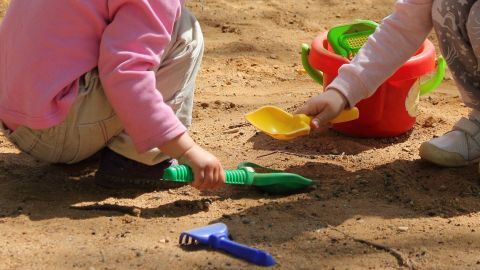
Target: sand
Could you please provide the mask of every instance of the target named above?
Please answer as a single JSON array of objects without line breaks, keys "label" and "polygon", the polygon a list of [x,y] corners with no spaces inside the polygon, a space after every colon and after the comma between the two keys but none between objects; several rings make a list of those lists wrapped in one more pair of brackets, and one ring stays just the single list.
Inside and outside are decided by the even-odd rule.
[{"label": "sand", "polygon": [[[217,192],[200,192],[190,187],[150,192],[112,191],[97,187],[93,181],[98,159],[71,166],[48,165],[20,152],[4,138],[0,136],[0,269],[250,269],[254,266],[220,252],[204,249],[182,249],[178,244],[179,234],[184,230],[217,222],[226,222],[236,241],[269,251],[277,259],[277,269],[407,269],[393,254],[394,249],[403,256],[404,262],[418,269],[480,269],[480,214],[480,189],[477,165],[454,169],[445,169],[420,161],[418,150],[419,143],[449,131],[456,120],[468,113],[468,109],[463,106],[451,78],[447,78],[438,91],[420,100],[420,112],[413,130],[401,137],[380,139],[352,138],[330,130],[289,142],[276,141],[258,132],[243,119],[245,114],[263,105],[275,105],[292,111],[310,97],[323,90],[302,71],[299,52],[301,43],[310,41],[319,33],[337,24],[363,18],[379,21],[391,11],[393,0],[356,0],[352,2],[324,0],[234,0],[206,0],[189,2],[189,6],[201,21],[206,41],[204,62],[198,78],[192,135],[198,143],[218,156],[226,168],[234,168],[240,161],[250,161],[273,168],[301,174],[320,182],[307,192],[285,196],[272,196],[253,189],[231,188]],[[116,211],[91,211],[72,209],[71,205],[87,205],[96,203],[132,206],[138,211],[130,214]],[[374,247],[353,238],[384,245],[384,249]],[[4,14],[6,0],[0,0],[0,15]]]}]

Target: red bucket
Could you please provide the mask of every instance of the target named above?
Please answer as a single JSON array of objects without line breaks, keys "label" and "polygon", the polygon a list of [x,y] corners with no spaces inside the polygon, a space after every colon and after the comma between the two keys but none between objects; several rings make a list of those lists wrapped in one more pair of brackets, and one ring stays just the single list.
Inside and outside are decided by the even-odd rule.
[{"label": "red bucket", "polygon": [[[333,125],[334,129],[349,135],[365,137],[388,137],[400,135],[413,128],[416,120],[418,99],[419,95],[429,92],[438,86],[443,78],[445,70],[445,61],[440,57],[437,68],[435,49],[432,43],[426,40],[416,54],[403,65],[385,82],[378,88],[374,95],[361,101],[357,105],[361,116],[356,120]],[[323,33],[314,39],[310,49],[304,50],[304,65],[307,72],[319,82],[322,83],[319,71],[323,73],[323,83],[324,87],[328,86],[338,74],[339,68],[344,64],[350,63],[348,59],[335,54],[327,39],[327,33]],[[420,84],[420,78],[437,70],[437,72],[430,81]]]}]

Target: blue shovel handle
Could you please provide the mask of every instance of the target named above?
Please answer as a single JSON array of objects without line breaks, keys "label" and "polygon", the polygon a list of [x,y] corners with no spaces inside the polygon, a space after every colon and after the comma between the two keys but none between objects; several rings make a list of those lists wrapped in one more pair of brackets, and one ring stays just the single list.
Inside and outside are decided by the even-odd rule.
[{"label": "blue shovel handle", "polygon": [[222,235],[211,235],[209,238],[209,244],[214,248],[223,250],[239,258],[241,258],[257,265],[264,266],[272,266],[276,263],[272,255],[265,251],[249,247],[230,240],[226,236]]}]

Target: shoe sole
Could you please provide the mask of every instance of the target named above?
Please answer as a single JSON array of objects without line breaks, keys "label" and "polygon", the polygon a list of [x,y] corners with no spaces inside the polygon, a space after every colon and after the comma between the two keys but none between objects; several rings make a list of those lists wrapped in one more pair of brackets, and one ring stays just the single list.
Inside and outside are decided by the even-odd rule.
[{"label": "shoe sole", "polygon": [[472,160],[465,160],[460,154],[443,150],[437,147],[430,143],[426,142],[420,145],[419,154],[422,159],[441,166],[446,167],[462,167],[470,165],[479,162],[480,158]]}]

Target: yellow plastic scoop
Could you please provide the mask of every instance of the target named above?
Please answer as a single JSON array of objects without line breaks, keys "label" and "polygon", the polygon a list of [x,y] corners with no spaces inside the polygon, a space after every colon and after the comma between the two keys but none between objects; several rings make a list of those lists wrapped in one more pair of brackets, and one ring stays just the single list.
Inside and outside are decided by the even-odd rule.
[{"label": "yellow plastic scoop", "polygon": [[[311,129],[310,124],[312,118],[304,114],[295,114],[293,115],[275,106],[264,106],[253,112],[247,114],[246,119],[254,126],[261,131],[274,138],[280,140],[290,140],[301,136],[305,136],[309,134]],[[359,118],[359,112],[356,107],[352,109],[343,111],[341,114],[331,121],[332,124],[351,121]]]}]

